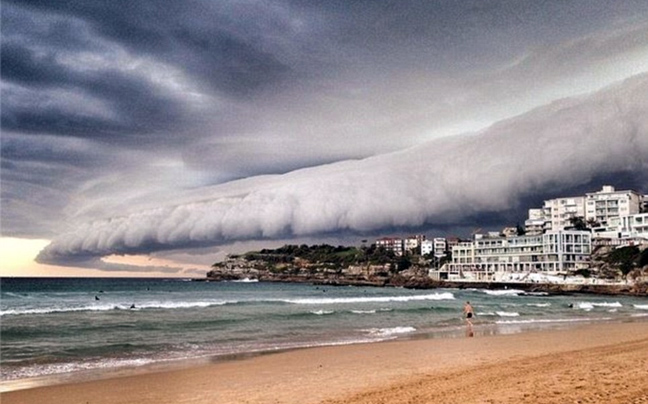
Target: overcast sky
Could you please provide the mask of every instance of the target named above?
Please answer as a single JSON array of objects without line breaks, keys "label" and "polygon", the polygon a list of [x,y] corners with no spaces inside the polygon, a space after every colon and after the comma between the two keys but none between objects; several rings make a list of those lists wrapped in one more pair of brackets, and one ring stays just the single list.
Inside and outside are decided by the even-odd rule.
[{"label": "overcast sky", "polygon": [[518,0],[410,1],[198,1],[16,1],[2,1],[1,228],[3,238],[46,240],[38,262],[78,268],[194,276],[228,252],[291,242],[353,243],[376,235],[416,232],[438,235],[513,224],[524,219],[526,210],[546,198],[594,191],[607,183],[648,193],[648,5],[645,0],[522,1]]}]

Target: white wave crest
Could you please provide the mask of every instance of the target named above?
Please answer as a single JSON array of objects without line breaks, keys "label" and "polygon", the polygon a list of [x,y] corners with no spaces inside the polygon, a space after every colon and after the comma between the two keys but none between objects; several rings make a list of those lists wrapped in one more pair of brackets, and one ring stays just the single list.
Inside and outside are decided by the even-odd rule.
[{"label": "white wave crest", "polygon": [[[23,309],[13,309],[0,311],[0,316],[11,315],[34,315],[73,312],[94,311],[126,310],[131,309],[131,303],[121,303],[117,304],[112,303],[108,304],[103,304],[80,306],[56,307],[27,308]],[[203,308],[213,306],[218,306],[237,302],[219,301],[203,301],[199,302],[155,302],[137,303],[134,310],[151,309],[173,309],[196,308]]]},{"label": "white wave crest", "polygon": [[578,304],[578,308],[587,311],[594,309],[596,307],[600,307],[619,308],[623,305],[619,302],[607,303],[609,302],[581,302],[579,303]]},{"label": "white wave crest", "polygon": [[633,305],[635,309],[642,310],[648,310],[648,304],[644,305],[639,304],[635,304]]},{"label": "white wave crest", "polygon": [[517,312],[510,312],[496,311],[496,314],[501,317],[517,317],[521,315]]},{"label": "white wave crest", "polygon": [[422,295],[398,296],[366,297],[331,298],[314,298],[292,299],[285,300],[285,302],[296,304],[340,304],[349,303],[396,302],[421,301],[432,300],[455,300],[454,294],[447,292],[441,293]]},{"label": "white wave crest", "polygon": [[414,332],[416,331],[416,328],[409,326],[399,326],[401,327],[383,328],[375,328],[367,330],[371,335],[382,336],[382,337],[386,336],[390,336],[398,334],[404,334]]},{"label": "white wave crest", "polygon": [[254,283],[259,282],[258,279],[245,278],[243,279],[237,280],[233,280],[230,282],[241,283]]},{"label": "white wave crest", "polygon": [[495,323],[504,325],[509,324],[523,324],[546,323],[565,323],[580,322],[603,321],[613,320],[611,317],[602,317],[600,318],[585,318],[577,319],[573,318],[551,319],[539,319],[501,320],[496,321]]},{"label": "white wave crest", "polygon": [[530,303],[526,305],[528,306],[539,307],[547,307],[551,306],[551,303]]},{"label": "white wave crest", "polygon": [[376,312],[376,310],[351,310],[351,313],[358,314],[375,314]]},{"label": "white wave crest", "polygon": [[315,311],[311,311],[312,314],[319,315],[326,315],[335,313],[335,311],[319,310]]},{"label": "white wave crest", "polygon": [[492,296],[517,296],[525,293],[525,291],[516,289],[495,290],[491,290],[483,289],[482,292]]}]

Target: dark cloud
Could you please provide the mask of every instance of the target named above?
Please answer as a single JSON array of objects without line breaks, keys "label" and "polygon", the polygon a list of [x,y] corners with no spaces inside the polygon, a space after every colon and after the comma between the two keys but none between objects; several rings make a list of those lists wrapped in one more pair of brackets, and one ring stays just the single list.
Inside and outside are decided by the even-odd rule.
[{"label": "dark cloud", "polygon": [[[81,0],[60,2],[34,1],[20,2],[19,5],[43,13],[51,13],[81,20],[88,24],[92,31],[105,39],[115,43],[138,55],[149,55],[170,64],[180,66],[184,70],[215,90],[230,96],[249,96],[269,85],[285,78],[290,69],[272,54],[262,49],[263,43],[255,42],[241,25],[272,17],[259,6],[257,12],[247,13],[243,10],[237,13],[237,6],[195,1],[179,2],[170,1],[162,2],[155,1],[135,2],[126,1],[104,2],[90,2]],[[236,14],[247,19],[239,22]]]},{"label": "dark cloud", "polygon": [[[75,72],[65,68],[51,55],[36,58],[33,51],[14,44],[9,44],[2,47],[2,72],[4,81],[25,86],[28,88],[14,87],[7,91],[2,101],[2,127],[6,130],[18,132],[62,135],[119,141],[128,144],[145,140],[147,135],[163,129],[167,131],[179,127],[183,119],[182,106],[175,101],[160,94],[149,83],[113,70],[101,70],[90,73]],[[77,90],[88,97],[99,99],[107,105],[108,111],[114,118],[91,116],[62,106],[54,100],[44,105],[42,91],[54,88],[64,90]],[[24,98],[23,103],[13,103],[13,98]],[[55,94],[49,98],[56,98]]]},{"label": "dark cloud", "polygon": [[[566,140],[535,144],[535,148],[550,151],[528,176],[531,186],[517,184],[514,173],[485,154],[509,161],[500,151],[525,153],[528,149],[513,133],[491,137],[493,145],[465,140],[456,149],[451,140],[427,143],[434,139],[477,130],[567,96],[589,92],[646,70],[648,2],[637,0],[595,1],[391,1],[181,1],[5,0],[2,5],[1,100],[2,148],[2,234],[48,238],[78,225],[87,245],[80,247],[62,235],[48,252],[74,244],[68,255],[90,250],[93,257],[103,251],[140,252],[244,240],[314,235],[424,228],[464,228],[470,220],[487,225],[516,216],[525,201],[622,173],[636,183],[637,155],[624,168],[599,159],[597,167],[579,159],[572,172],[576,181],[556,180],[555,168],[564,166],[550,157],[568,148],[577,149],[585,134],[569,132],[572,126],[590,126],[560,118]],[[488,201],[458,202],[469,187],[480,189],[461,166],[488,171],[514,188],[499,189],[503,194]],[[643,129],[610,125],[609,132],[640,137]],[[527,120],[517,131],[551,137]],[[611,149],[606,156],[617,156],[614,147],[598,136],[598,147]],[[174,220],[141,214],[159,209]],[[113,226],[120,221],[131,233],[114,232]],[[411,149],[434,144],[419,157]],[[393,156],[406,149],[407,162]],[[266,180],[278,188],[266,193]],[[481,161],[484,167],[472,167],[471,160]],[[426,193],[419,193],[420,184],[428,184]],[[260,213],[252,202],[269,209]],[[436,160],[454,168],[447,172]],[[628,126],[636,121],[619,117]],[[351,203],[367,206],[357,211]]]},{"label": "dark cloud", "polygon": [[588,184],[622,174],[637,184],[648,183],[648,88],[648,75],[644,74],[590,96],[560,101],[496,125],[477,135],[448,138],[430,142],[407,150],[356,161],[349,161],[296,171],[283,175],[233,183],[205,190],[201,198],[82,225],[72,232],[57,237],[43,252],[40,259],[45,263],[51,257],[121,254],[225,244],[241,240],[311,237],[336,233],[364,234],[384,230],[466,226],[471,223],[491,225],[529,208],[520,203],[551,191],[569,193]]}]

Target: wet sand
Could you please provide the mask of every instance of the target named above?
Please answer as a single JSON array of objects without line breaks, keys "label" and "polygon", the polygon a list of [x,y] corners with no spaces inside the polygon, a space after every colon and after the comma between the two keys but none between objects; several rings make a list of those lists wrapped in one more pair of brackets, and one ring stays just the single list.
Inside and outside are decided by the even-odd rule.
[{"label": "wet sand", "polygon": [[475,338],[426,339],[306,349],[259,356],[233,361],[195,364],[186,368],[142,373],[142,369],[131,375],[6,392],[0,396],[2,404],[86,403],[90,404],[139,403],[143,404],[184,403],[308,404],[399,403],[614,403],[648,404],[648,322],[633,323],[587,325],[570,329],[538,331],[507,335],[483,336],[477,331]]}]

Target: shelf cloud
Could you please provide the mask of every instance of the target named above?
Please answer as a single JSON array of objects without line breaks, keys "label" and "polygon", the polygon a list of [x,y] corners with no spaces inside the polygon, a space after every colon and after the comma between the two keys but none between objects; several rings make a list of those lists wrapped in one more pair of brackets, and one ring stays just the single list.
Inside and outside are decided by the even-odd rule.
[{"label": "shelf cloud", "polygon": [[[63,1],[4,0],[1,9],[0,182],[2,237],[52,240],[38,260],[112,271],[129,266],[127,260],[109,263],[105,257],[114,254],[148,254],[178,257],[184,269],[208,266],[208,256],[248,245],[299,240],[351,240],[391,233],[418,231],[444,234],[524,220],[525,210],[545,197],[596,190],[605,183],[645,191],[645,75],[648,69],[648,2],[642,0],[504,1],[465,0],[458,2],[402,0],[300,2],[292,0],[259,1],[219,0]],[[149,273],[155,268],[127,269]]]},{"label": "shelf cloud", "polygon": [[41,262],[60,262],[72,257],[91,257],[115,254],[138,253],[231,243],[235,241],[315,236],[333,233],[365,233],[387,228],[414,228],[441,226],[466,225],[484,215],[510,211],[522,212],[521,200],[535,194],[568,192],[600,176],[625,173],[641,184],[648,180],[648,75],[640,75],[589,96],[561,100],[523,115],[500,122],[479,133],[434,140],[406,150],[363,159],[346,161],[298,170],[285,174],[238,181],[202,189],[196,199],[87,223],[56,238],[40,255]]}]

